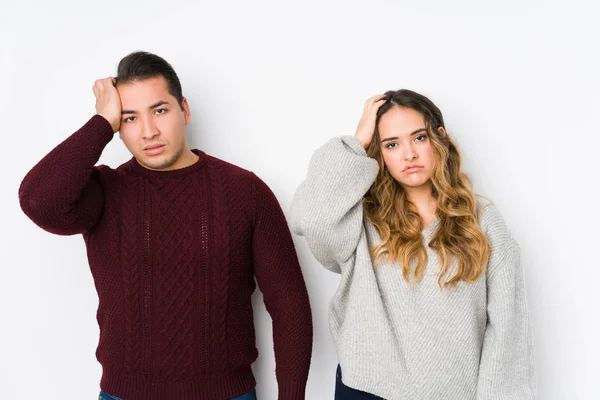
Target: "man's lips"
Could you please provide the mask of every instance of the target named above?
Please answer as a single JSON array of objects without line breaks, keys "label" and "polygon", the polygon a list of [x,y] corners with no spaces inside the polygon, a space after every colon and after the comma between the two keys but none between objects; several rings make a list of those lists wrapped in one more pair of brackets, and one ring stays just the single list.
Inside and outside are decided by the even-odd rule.
[{"label": "man's lips", "polygon": [[163,147],[165,145],[163,144],[151,144],[153,145],[149,145],[143,148],[144,151],[149,150],[151,150],[159,147]]},{"label": "man's lips", "polygon": [[143,150],[145,154],[150,156],[157,155],[163,152],[165,145],[163,144],[152,144],[154,145],[149,145],[144,148]]}]

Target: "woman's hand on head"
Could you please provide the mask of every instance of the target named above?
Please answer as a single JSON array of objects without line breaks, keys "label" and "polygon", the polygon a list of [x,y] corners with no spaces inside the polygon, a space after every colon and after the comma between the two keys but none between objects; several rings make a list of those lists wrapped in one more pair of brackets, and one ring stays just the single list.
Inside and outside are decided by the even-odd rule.
[{"label": "woman's hand on head", "polygon": [[354,136],[363,146],[366,149],[371,142],[375,131],[377,114],[380,107],[384,104],[386,99],[385,95],[376,95],[366,100],[362,116],[358,124],[356,132]]}]

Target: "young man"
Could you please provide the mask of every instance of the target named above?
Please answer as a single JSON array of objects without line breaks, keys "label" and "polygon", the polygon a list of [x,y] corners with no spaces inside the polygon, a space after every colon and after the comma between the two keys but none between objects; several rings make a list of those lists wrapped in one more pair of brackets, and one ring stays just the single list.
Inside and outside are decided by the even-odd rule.
[{"label": "young man", "polygon": [[[307,292],[286,220],[275,197],[263,181],[250,172],[189,147],[184,129],[190,121],[190,109],[175,71],[164,59],[149,53],[136,51],[119,62],[117,77],[98,80],[93,87],[97,113],[80,129],[44,157],[25,177],[18,192],[22,209],[37,225],[50,232],[62,235],[83,234],[91,270],[99,298],[98,321],[101,333],[96,356],[103,367],[100,398],[132,400],[196,400],[255,399],[255,380],[250,366],[257,359],[251,298],[257,280],[272,320],[279,400],[304,399],[312,347],[312,321]],[[115,169],[96,165],[103,150],[117,131],[134,158]]]}]

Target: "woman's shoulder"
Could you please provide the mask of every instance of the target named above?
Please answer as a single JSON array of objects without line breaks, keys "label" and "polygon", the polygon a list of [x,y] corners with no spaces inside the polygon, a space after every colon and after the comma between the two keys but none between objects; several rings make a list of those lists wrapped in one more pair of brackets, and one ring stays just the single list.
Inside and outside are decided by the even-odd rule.
[{"label": "woman's shoulder", "polygon": [[502,248],[506,248],[512,246],[516,246],[517,244],[498,207],[492,200],[484,196],[477,195],[477,211],[480,226],[490,242],[493,248],[497,249]]}]

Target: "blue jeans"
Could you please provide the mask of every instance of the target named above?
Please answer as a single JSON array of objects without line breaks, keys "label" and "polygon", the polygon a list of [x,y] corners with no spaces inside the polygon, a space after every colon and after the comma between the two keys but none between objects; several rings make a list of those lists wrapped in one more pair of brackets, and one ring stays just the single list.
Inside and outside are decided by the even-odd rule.
[{"label": "blue jeans", "polygon": [[338,364],[336,375],[335,400],[385,400],[377,396],[351,388],[345,385],[342,381],[342,373],[341,368]]},{"label": "blue jeans", "polygon": [[[255,389],[243,395],[237,397],[229,400],[257,400],[256,393]],[[101,391],[98,400],[123,400],[123,399],[109,395],[103,391]]]}]

